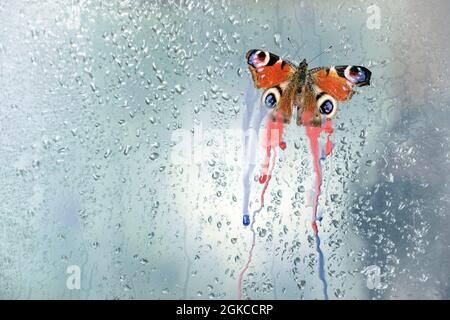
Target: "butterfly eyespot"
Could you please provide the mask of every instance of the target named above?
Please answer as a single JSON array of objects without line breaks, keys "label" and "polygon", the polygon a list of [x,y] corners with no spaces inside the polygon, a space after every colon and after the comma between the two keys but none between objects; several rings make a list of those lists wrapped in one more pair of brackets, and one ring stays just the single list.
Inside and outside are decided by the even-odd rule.
[{"label": "butterfly eyespot", "polygon": [[248,53],[248,64],[256,68],[261,67],[267,65],[270,59],[270,54],[266,52],[259,50],[254,50]]},{"label": "butterfly eyespot", "polygon": [[321,114],[329,115],[330,114],[333,112],[334,107],[333,103],[329,100],[327,100],[321,104],[319,108]]},{"label": "butterfly eyespot", "polygon": [[275,95],[271,93],[266,96],[265,101],[264,101],[266,106],[270,108],[273,108],[276,104],[276,100]]},{"label": "butterfly eyespot", "polygon": [[277,87],[273,87],[275,88],[271,88],[265,91],[262,96],[262,102],[266,107],[271,108],[275,108],[280,99],[281,95],[280,89]]},{"label": "butterfly eyespot", "polygon": [[368,69],[358,66],[348,66],[345,70],[345,77],[350,81],[355,84],[368,83],[370,79],[370,72]]},{"label": "butterfly eyespot", "polygon": [[323,94],[317,101],[317,106],[320,113],[321,114],[325,116],[329,119],[334,117],[337,111],[337,104],[335,99],[329,95],[325,94]]}]

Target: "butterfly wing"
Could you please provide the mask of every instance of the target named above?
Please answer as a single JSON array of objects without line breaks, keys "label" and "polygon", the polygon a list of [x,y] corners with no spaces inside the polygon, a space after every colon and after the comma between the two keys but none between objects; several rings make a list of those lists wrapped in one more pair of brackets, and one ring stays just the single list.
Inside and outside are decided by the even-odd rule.
[{"label": "butterfly wing", "polygon": [[295,73],[296,67],[289,62],[282,59],[278,56],[269,52],[257,49],[251,49],[246,54],[247,62],[256,88],[260,88],[265,89],[261,98],[263,104],[270,108],[274,108],[273,117],[276,113],[281,115],[284,122],[289,122],[292,111],[292,106],[295,95],[295,91],[292,85],[289,85],[291,76]]},{"label": "butterfly wing", "polygon": [[309,73],[314,84],[319,87],[322,91],[327,93],[334,97],[338,101],[345,101],[351,98],[351,97],[354,92],[352,88],[370,85],[371,71],[364,67],[360,66],[353,66],[349,65],[347,66],[335,66],[324,68],[311,69]]},{"label": "butterfly wing", "polygon": [[247,52],[246,55],[247,62],[256,88],[270,88],[279,85],[289,79],[289,78],[295,71],[295,67],[290,64],[289,62],[285,61],[278,56],[269,52],[257,49],[252,49]]},{"label": "butterfly wing", "polygon": [[330,119],[334,117],[337,111],[337,102],[341,102],[349,100],[354,93],[354,88],[369,85],[371,77],[371,71],[364,67],[360,66],[349,66],[339,66],[325,67],[313,69],[308,72],[307,87],[301,99],[301,108],[300,112],[297,116],[297,124],[302,124],[316,126],[320,126],[324,119]]}]

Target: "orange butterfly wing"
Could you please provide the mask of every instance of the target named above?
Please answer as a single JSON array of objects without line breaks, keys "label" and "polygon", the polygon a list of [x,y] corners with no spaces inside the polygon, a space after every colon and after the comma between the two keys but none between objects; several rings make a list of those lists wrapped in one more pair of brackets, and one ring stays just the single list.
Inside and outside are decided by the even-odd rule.
[{"label": "orange butterfly wing", "polygon": [[289,63],[283,60],[277,55],[257,49],[252,49],[247,52],[246,56],[250,71],[256,88],[270,88],[278,85],[288,80],[291,75],[295,72],[295,68]]},{"label": "orange butterfly wing", "polygon": [[345,101],[350,99],[354,93],[353,88],[356,87],[370,85],[371,71],[364,67],[360,66],[337,66],[335,67],[325,67],[313,69],[308,71],[309,75],[309,84],[303,93],[302,100],[302,108],[297,116],[297,124],[318,127],[322,125],[324,119],[333,119],[337,111],[337,102]]},{"label": "orange butterfly wing", "polygon": [[352,87],[370,85],[371,72],[367,68],[359,66],[335,66],[337,67],[323,68],[318,68],[318,71],[312,73],[313,83],[322,91],[334,97],[338,101],[345,101],[351,98],[354,92]]}]

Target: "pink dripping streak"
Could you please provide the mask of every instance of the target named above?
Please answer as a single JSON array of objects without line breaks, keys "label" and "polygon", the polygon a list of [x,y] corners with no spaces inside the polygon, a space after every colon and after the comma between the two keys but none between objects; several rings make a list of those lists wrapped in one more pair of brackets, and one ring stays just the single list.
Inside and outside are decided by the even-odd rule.
[{"label": "pink dripping streak", "polygon": [[[327,289],[328,285],[325,276],[325,267],[324,256],[320,246],[320,241],[319,232],[317,224],[317,213],[318,201],[321,190],[321,169],[319,160],[324,159],[331,154],[333,145],[330,139],[331,135],[334,131],[331,120],[325,120],[325,124],[321,127],[305,126],[306,133],[310,141],[311,152],[313,156],[313,162],[315,174],[315,195],[313,205],[313,212],[312,227],[316,242],[316,250],[319,256],[319,278],[322,282],[323,286],[323,292],[325,300],[328,300],[328,296]],[[319,158],[319,145],[318,140],[322,132],[326,132],[327,136],[325,146],[323,152],[323,156]],[[310,115],[306,114],[305,123],[309,123]]]},{"label": "pink dripping streak", "polygon": [[[263,209],[265,194],[272,176],[272,173],[274,169],[277,155],[276,146],[283,150],[286,148],[286,144],[282,140],[284,126],[280,114],[276,114],[274,119],[269,115],[267,119],[263,145],[266,151],[264,161],[262,167],[262,173],[259,179],[259,182],[264,185],[260,197],[261,206],[253,213],[250,228],[252,232],[252,242],[247,261],[238,278],[237,299],[241,301],[243,293],[242,287],[244,276],[250,265],[253,257],[253,252],[256,242],[256,233],[254,229],[255,218],[257,213],[258,213]],[[270,160],[272,157],[272,163],[270,166]],[[272,154],[272,149],[273,151],[273,157]]]},{"label": "pink dripping streak", "polygon": [[[254,248],[256,243],[256,233],[254,229],[255,217],[264,207],[264,199],[266,191],[274,169],[276,158],[276,148],[280,147],[283,151],[286,147],[286,143],[282,140],[284,126],[280,114],[275,114],[274,120],[269,116],[267,120],[263,146],[266,152],[262,167],[262,174],[260,175],[259,182],[264,185],[260,195],[261,204],[259,208],[253,212],[252,221],[250,226],[252,233],[252,242],[247,261],[239,276],[238,281],[237,298],[241,301],[243,294],[242,286],[244,276],[248,269],[252,261]],[[310,147],[313,158],[315,175],[315,195],[313,205],[313,216],[312,227],[316,240],[316,248],[319,255],[319,277],[323,283],[323,290],[325,299],[328,299],[327,288],[327,283],[325,279],[324,266],[324,258],[320,246],[319,230],[316,222],[317,218],[318,199],[320,195],[321,187],[321,171],[319,159],[324,159],[331,154],[333,146],[330,137],[334,130],[330,120],[325,120],[323,127],[316,127],[305,125],[306,133],[310,141]],[[320,151],[318,139],[323,131],[327,134],[326,141],[322,156],[318,155]],[[305,124],[309,123],[310,115],[304,114]],[[270,158],[272,158],[272,164],[270,165]],[[274,152],[272,157],[272,149]]]},{"label": "pink dripping streak", "polygon": [[316,221],[317,213],[318,199],[320,194],[321,182],[321,170],[319,162],[319,148],[318,139],[321,133],[323,132],[327,133],[327,136],[324,151],[324,158],[329,156],[332,151],[332,143],[330,139],[331,135],[333,132],[332,123],[328,119],[323,127],[319,127],[305,126],[306,133],[310,141],[310,146],[311,152],[313,156],[313,160],[315,176],[315,195],[313,205],[313,220],[312,225],[315,236],[318,232]]}]

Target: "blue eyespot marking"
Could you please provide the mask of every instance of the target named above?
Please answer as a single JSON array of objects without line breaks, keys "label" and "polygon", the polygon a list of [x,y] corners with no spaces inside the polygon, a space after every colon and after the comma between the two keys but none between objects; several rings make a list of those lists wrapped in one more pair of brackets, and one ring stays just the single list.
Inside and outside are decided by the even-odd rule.
[{"label": "blue eyespot marking", "polygon": [[277,103],[275,95],[272,93],[271,93],[267,95],[264,102],[267,107],[271,108],[275,107],[276,103]]},{"label": "blue eyespot marking", "polygon": [[254,67],[256,67],[256,68],[264,65],[265,60],[266,56],[265,52],[256,50],[255,50],[249,55],[248,60],[248,64],[249,64]]},{"label": "blue eyespot marking", "polygon": [[329,100],[327,100],[321,104],[319,108],[321,114],[329,115],[330,114],[333,112],[334,107],[333,103]]},{"label": "blue eyespot marking", "polygon": [[349,73],[350,76],[355,83],[364,82],[366,79],[366,74],[364,70],[360,67],[358,66],[354,66],[350,68]]}]

